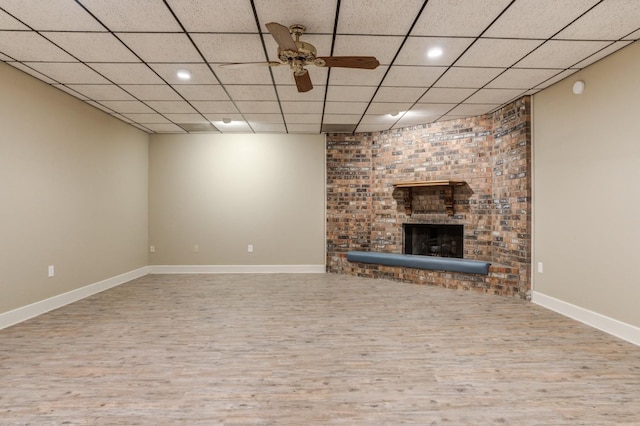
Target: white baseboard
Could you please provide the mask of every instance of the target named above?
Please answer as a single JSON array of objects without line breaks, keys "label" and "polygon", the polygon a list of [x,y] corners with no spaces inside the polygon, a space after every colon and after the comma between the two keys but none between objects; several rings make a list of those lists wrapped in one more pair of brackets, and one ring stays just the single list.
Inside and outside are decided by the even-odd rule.
[{"label": "white baseboard", "polygon": [[0,314],[0,330],[45,313],[101,292],[125,283],[148,274],[148,267],[144,267],[115,276],[80,288],[37,302]]},{"label": "white baseboard", "polygon": [[150,274],[213,274],[236,273],[326,273],[326,265],[152,265],[148,267]]},{"label": "white baseboard", "polygon": [[640,328],[634,326],[603,315],[555,298],[534,291],[532,295],[532,302],[546,308],[583,323],[597,329],[634,344],[640,346]]}]

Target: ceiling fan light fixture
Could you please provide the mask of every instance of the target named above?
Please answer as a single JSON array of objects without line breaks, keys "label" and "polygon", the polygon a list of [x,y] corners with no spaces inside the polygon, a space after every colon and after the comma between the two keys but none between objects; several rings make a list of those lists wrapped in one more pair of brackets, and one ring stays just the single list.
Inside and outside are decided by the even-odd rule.
[{"label": "ceiling fan light fixture", "polygon": [[177,78],[184,81],[190,80],[192,75],[190,71],[185,69],[178,69],[176,73]]},{"label": "ceiling fan light fixture", "polygon": [[437,47],[437,46],[432,48],[427,51],[427,57],[433,59],[442,56],[443,52],[443,50],[441,47]]}]

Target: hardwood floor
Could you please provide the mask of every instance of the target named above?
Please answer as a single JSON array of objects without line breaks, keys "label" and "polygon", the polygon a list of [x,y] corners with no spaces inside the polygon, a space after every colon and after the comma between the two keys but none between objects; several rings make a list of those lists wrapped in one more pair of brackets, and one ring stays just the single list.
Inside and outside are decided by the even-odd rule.
[{"label": "hardwood floor", "polygon": [[336,425],[411,424],[432,425],[640,425],[640,348],[527,302],[513,299],[425,286],[331,274],[263,275],[149,275],[0,332],[0,425],[80,424],[291,425],[327,424]]}]

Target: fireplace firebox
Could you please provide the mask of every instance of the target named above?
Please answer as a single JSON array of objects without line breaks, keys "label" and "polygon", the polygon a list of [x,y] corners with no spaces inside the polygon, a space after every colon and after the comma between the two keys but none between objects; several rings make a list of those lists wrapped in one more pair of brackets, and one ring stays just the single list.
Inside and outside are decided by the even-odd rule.
[{"label": "fireplace firebox", "polygon": [[404,242],[404,253],[408,254],[446,257],[463,258],[463,225],[449,224],[403,224]]}]

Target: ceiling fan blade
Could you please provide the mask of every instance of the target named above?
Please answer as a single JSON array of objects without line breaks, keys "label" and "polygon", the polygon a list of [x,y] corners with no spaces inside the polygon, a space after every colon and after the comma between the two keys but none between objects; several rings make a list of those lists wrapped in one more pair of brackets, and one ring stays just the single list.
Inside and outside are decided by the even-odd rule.
[{"label": "ceiling fan blade", "polygon": [[330,57],[318,57],[315,62],[315,65],[323,67],[340,67],[349,68],[372,69],[377,68],[380,64],[376,58],[371,56],[334,56]]},{"label": "ceiling fan blade", "polygon": [[285,63],[274,61],[267,62],[255,62],[233,63],[225,63],[217,65],[222,68],[239,68],[257,66],[266,66],[273,67],[275,66],[288,65]]},{"label": "ceiling fan blade", "polygon": [[266,24],[267,28],[279,46],[279,50],[284,51],[290,50],[291,51],[297,51],[298,49],[292,37],[288,28],[278,23],[272,22]]},{"label": "ceiling fan blade", "polygon": [[313,87],[308,70],[304,70],[304,73],[300,74],[294,73],[294,79],[295,79],[298,92],[305,92],[310,91]]}]

